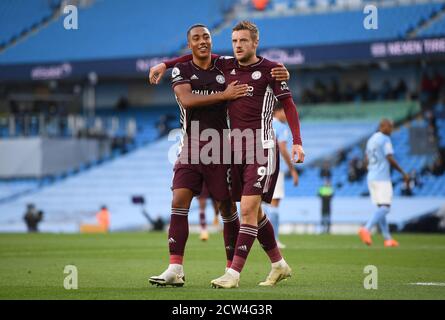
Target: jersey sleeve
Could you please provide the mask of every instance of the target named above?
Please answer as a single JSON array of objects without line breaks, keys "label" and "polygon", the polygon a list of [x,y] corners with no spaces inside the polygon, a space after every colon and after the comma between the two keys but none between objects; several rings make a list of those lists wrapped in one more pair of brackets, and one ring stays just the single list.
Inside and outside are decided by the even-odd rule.
[{"label": "jersey sleeve", "polygon": [[385,156],[391,155],[394,154],[393,147],[391,141],[388,139],[387,138],[384,142],[383,149]]},{"label": "jersey sleeve", "polygon": [[[178,57],[163,61],[164,65],[165,64],[167,69],[173,68],[176,64],[181,63],[187,62],[192,60],[193,59],[193,55],[191,54],[187,54],[189,55],[185,55]],[[213,60],[215,60],[219,58],[220,56],[216,54],[211,54],[212,61]]]},{"label": "jersey sleeve", "polygon": [[[269,79],[269,84],[271,87],[275,96],[278,100],[282,100],[292,96],[292,95],[287,82],[285,81],[279,81],[275,80],[272,76],[268,75]],[[270,69],[269,74],[272,68],[277,67],[277,65],[273,65]]]},{"label": "jersey sleeve", "polygon": [[300,124],[298,112],[295,104],[291,96],[286,96],[281,102],[283,105],[286,117],[289,127],[291,131],[293,143],[295,145],[301,145],[302,147],[302,142],[300,130]]},{"label": "jersey sleeve", "polygon": [[191,83],[190,76],[187,71],[183,64],[176,64],[172,71],[171,82],[172,87],[173,89],[176,85],[188,83]]},{"label": "jersey sleeve", "polygon": [[281,81],[272,80],[271,86],[275,96],[278,100],[283,100],[287,98],[292,96],[287,83],[286,81]]}]

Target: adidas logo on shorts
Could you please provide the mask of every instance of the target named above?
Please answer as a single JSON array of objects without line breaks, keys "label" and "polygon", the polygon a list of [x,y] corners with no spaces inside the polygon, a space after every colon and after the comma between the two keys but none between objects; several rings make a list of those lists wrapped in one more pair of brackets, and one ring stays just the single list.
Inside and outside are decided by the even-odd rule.
[{"label": "adidas logo on shorts", "polygon": [[253,186],[257,188],[262,188],[261,184],[262,183],[258,182],[253,185]]}]

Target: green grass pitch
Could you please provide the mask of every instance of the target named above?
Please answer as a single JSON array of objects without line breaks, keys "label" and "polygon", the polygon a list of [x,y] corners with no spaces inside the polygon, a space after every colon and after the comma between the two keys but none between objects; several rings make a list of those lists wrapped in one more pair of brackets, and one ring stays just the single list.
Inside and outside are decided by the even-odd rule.
[{"label": "green grass pitch", "polygon": [[[186,282],[183,288],[157,287],[148,284],[148,277],[162,272],[168,264],[167,237],[165,233],[113,233],[105,235],[53,234],[0,234],[0,299],[210,299],[214,300],[229,299],[445,299],[445,235],[397,235],[401,248],[384,248],[382,238],[375,235],[373,247],[366,247],[354,236],[282,235],[281,240],[289,246],[282,252],[293,269],[293,277],[270,288],[259,287],[257,283],[263,280],[269,272],[270,263],[257,242],[253,248],[241,276],[240,288],[227,290],[210,288],[210,280],[223,274],[225,265],[225,255],[223,247],[222,234],[212,234],[208,242],[204,243],[198,240],[198,234],[190,234],[184,262]],[[63,286],[65,265],[76,265],[78,272],[78,290],[66,290]],[[364,290],[363,282],[366,275],[363,270],[366,265],[375,265],[378,269],[378,290]],[[419,282],[443,284],[435,286],[411,285]]]}]

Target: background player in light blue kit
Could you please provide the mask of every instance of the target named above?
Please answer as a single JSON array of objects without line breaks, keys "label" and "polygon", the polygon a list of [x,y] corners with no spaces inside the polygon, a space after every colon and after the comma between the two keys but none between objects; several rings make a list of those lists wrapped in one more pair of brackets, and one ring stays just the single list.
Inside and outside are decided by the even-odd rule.
[{"label": "background player in light blue kit", "polygon": [[286,117],[283,107],[280,103],[277,103],[274,108],[273,127],[278,144],[279,150],[281,155],[280,160],[280,169],[271,204],[266,206],[269,217],[274,229],[277,244],[280,249],[285,247],[285,245],[279,241],[279,208],[280,200],[284,198],[285,194],[285,176],[286,168],[288,168],[289,172],[292,177],[294,186],[297,186],[299,177],[297,171],[292,163],[288,148],[288,142],[290,137],[290,133],[288,129]]},{"label": "background player in light blue kit", "polygon": [[389,212],[391,204],[393,192],[391,178],[390,165],[402,174],[405,181],[409,181],[409,177],[398,164],[393,156],[394,152],[390,138],[393,128],[393,123],[387,119],[381,120],[378,132],[374,133],[368,141],[366,147],[365,163],[368,169],[368,186],[372,202],[377,205],[378,209],[364,227],[360,228],[359,235],[362,241],[368,245],[372,245],[371,232],[371,228],[378,223],[385,240],[383,244],[387,247],[395,247],[399,245],[390,235],[389,228],[386,217]]}]

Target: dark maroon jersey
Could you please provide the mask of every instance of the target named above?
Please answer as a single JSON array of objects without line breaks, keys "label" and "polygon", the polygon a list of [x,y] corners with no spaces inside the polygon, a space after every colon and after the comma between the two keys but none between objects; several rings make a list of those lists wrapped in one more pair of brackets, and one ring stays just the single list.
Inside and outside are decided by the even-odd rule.
[{"label": "dark maroon jersey", "polygon": [[[188,62],[176,64],[172,72],[172,87],[186,83],[190,83],[193,94],[209,95],[219,92],[224,91],[225,87],[225,79],[222,73],[215,67],[214,62],[210,69],[204,70],[194,64],[192,60]],[[222,135],[224,129],[228,129],[228,120],[226,103],[216,104],[203,107],[185,109],[176,96],[176,100],[179,106],[181,127],[184,133],[187,133],[190,142],[192,138],[196,141],[200,137],[191,137],[191,121],[199,121],[199,133],[206,129],[210,128],[215,129]],[[200,148],[209,142],[208,141],[199,141]]]},{"label": "dark maroon jersey", "polygon": [[221,57],[216,60],[216,67],[223,72],[227,84],[232,82],[238,80],[240,84],[248,84],[249,91],[247,96],[229,102],[228,107],[228,111],[231,129],[240,129],[241,131],[245,129],[260,129],[262,148],[273,148],[275,141],[272,125],[273,115],[273,108],[276,101],[291,97],[291,93],[285,81],[280,82],[272,78],[270,70],[278,64],[259,56],[260,60],[256,63],[248,66],[240,66],[237,60],[231,57]]}]

